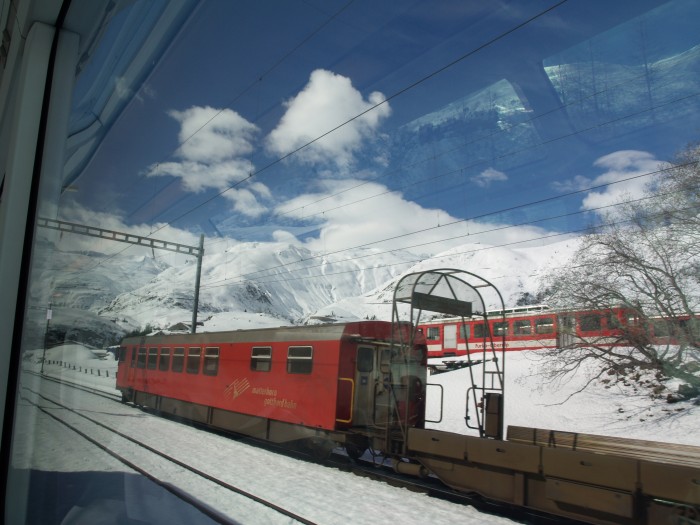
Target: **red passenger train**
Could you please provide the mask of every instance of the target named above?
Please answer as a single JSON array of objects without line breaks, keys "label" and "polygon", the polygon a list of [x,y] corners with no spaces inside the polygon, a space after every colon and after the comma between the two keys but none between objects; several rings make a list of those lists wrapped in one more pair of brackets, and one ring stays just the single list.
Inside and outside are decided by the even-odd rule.
[{"label": "red passenger train", "polygon": [[469,353],[482,352],[484,346],[492,341],[496,348],[504,347],[506,351],[535,350],[590,345],[608,345],[620,343],[621,339],[643,337],[657,344],[678,344],[677,332],[684,330],[698,331],[698,318],[680,320],[678,326],[660,318],[642,323],[633,309],[619,307],[590,311],[554,311],[545,306],[527,306],[496,312],[490,312],[488,322],[481,318],[464,319],[460,318],[441,319],[419,324],[418,328],[425,334],[429,358],[463,356]]},{"label": "red passenger train", "polygon": [[123,400],[219,428],[278,443],[303,440],[324,453],[341,444],[353,455],[361,454],[378,437],[384,438],[393,426],[423,427],[426,372],[426,350],[424,338],[408,324],[398,325],[399,341],[413,341],[412,347],[392,342],[397,338],[389,322],[372,321],[340,324],[127,338],[122,342],[117,377],[117,388],[122,392]]}]

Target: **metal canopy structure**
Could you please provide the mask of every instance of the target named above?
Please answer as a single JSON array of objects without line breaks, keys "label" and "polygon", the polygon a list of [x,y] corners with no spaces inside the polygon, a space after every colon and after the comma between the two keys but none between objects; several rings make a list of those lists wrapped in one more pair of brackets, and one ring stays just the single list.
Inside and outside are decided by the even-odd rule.
[{"label": "metal canopy structure", "polygon": [[191,246],[142,236],[134,234],[121,232],[59,220],[39,217],[37,221],[37,226],[64,232],[100,238],[106,240],[126,243],[155,249],[164,250],[197,257],[197,265],[195,281],[195,288],[191,332],[196,333],[197,316],[201,275],[202,259],[204,251],[203,245],[204,235],[200,236],[199,246]]},{"label": "metal canopy structure", "polygon": [[[406,316],[414,327],[419,325],[425,311],[457,319],[461,328],[469,318],[483,317],[484,326],[488,326],[487,308],[499,310],[501,319],[505,319],[503,298],[497,288],[488,281],[471,272],[455,269],[435,269],[405,275],[396,285],[393,302],[392,321],[395,338],[400,338],[403,331],[397,328]],[[478,430],[480,437],[503,439],[503,411],[505,352],[505,331],[496,339],[489,329],[483,331],[483,339],[473,349],[465,337],[467,366],[471,383],[467,390],[465,420],[467,427]],[[415,331],[411,331],[411,341],[398,341],[412,348]],[[472,413],[477,421],[472,422]]]}]

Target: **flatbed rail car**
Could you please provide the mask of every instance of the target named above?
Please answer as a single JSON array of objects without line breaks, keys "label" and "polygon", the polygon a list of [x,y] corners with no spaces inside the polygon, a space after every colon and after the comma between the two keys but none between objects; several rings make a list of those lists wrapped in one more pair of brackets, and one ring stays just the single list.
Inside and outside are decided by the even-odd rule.
[{"label": "flatbed rail car", "polygon": [[[368,445],[388,447],[384,441],[392,427],[422,426],[424,410],[422,405],[426,380],[426,351],[423,339],[418,339],[411,350],[392,344],[392,323],[377,321],[207,333],[127,338],[122,343],[116,383],[125,401],[222,429],[277,443],[304,441],[325,452],[338,445],[345,446],[350,455],[362,454]],[[412,331],[413,327],[403,324],[398,329]]]},{"label": "flatbed rail car", "polygon": [[597,524],[632,525],[636,524],[661,525],[698,523],[700,515],[700,447],[514,426],[509,426],[506,440],[493,440],[426,429],[409,429],[407,448],[410,455],[450,487],[463,492],[474,492],[488,498],[569,518]]},{"label": "flatbed rail car", "polygon": [[643,337],[657,344],[678,344],[678,334],[685,330],[700,332],[700,320],[697,316],[678,320],[677,326],[661,318],[655,318],[643,323],[633,310],[619,307],[593,311],[561,311],[549,310],[545,306],[527,309],[514,309],[505,311],[504,319],[488,319],[476,318],[465,320],[453,318],[434,320],[420,324],[418,328],[425,334],[429,358],[464,356],[468,353],[482,352],[484,345],[492,342],[499,349],[504,336],[506,351],[533,350],[564,348],[589,344],[602,345],[618,344],[621,339]]}]

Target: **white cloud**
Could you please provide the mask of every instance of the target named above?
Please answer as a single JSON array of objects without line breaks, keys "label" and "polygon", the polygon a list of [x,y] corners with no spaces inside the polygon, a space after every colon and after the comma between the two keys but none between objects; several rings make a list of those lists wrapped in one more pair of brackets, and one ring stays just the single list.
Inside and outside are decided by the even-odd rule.
[{"label": "white cloud", "polygon": [[232,202],[234,210],[249,217],[259,217],[267,211],[267,207],[262,204],[259,198],[267,200],[272,196],[267,187],[260,183],[254,183],[247,188],[239,189],[230,189],[222,195]]},{"label": "white cloud", "polygon": [[160,163],[150,167],[147,176],[172,176],[180,179],[185,191],[199,192],[211,189],[225,191],[224,195],[233,203],[234,210],[251,217],[258,217],[267,210],[257,197],[269,198],[270,192],[261,182],[245,187],[229,189],[248,178],[255,168],[251,161],[247,158],[254,150],[254,140],[259,128],[231,110],[194,106],[184,111],[171,110],[167,113],[181,124],[178,138],[180,145],[175,156],[182,160]]},{"label": "white cloud", "polygon": [[193,161],[171,162],[163,163],[152,166],[147,176],[169,175],[180,178],[184,189],[188,191],[197,192],[212,188],[223,190],[247,178],[253,169],[253,165],[247,159],[233,159],[211,164]]},{"label": "white cloud", "polygon": [[181,145],[178,151],[178,156],[187,160],[204,162],[209,164],[250,154],[253,150],[252,141],[258,129],[255,125],[249,122],[234,111],[229,109],[221,110],[209,107],[198,107],[194,106],[184,111],[171,110],[168,114],[180,123],[181,127],[178,138]]},{"label": "white cloud", "polygon": [[[636,199],[642,197],[646,186],[654,181],[654,176],[649,174],[657,172],[664,167],[664,163],[654,157],[652,153],[636,150],[620,150],[598,158],[592,165],[603,170],[602,174],[591,178],[581,175],[577,175],[571,179],[556,182],[552,185],[555,190],[564,193],[579,191],[602,185],[600,189],[586,193],[581,206],[581,210],[593,210],[617,204],[624,198]],[[599,214],[607,214],[615,212],[610,208],[599,210]]]},{"label": "white cloud", "polygon": [[[590,186],[594,186],[615,183],[600,190],[589,193],[582,202],[582,210],[592,210],[619,202],[621,198],[627,197],[634,199],[643,196],[645,186],[653,179],[643,175],[658,171],[662,163],[650,153],[636,150],[622,150],[600,157],[593,165],[606,171],[592,180]],[[624,179],[642,175],[631,180]]]},{"label": "white cloud", "polygon": [[327,253],[357,246],[369,245],[379,251],[394,249],[407,249],[416,254],[434,254],[467,243],[478,242],[490,244],[507,243],[544,235],[544,230],[532,227],[498,229],[501,225],[486,223],[464,222],[438,209],[429,209],[407,200],[399,192],[388,192],[385,186],[372,182],[352,180],[321,180],[319,193],[301,195],[278,207],[276,212],[300,221],[316,221],[320,234],[305,241],[307,247],[313,251]]},{"label": "white cloud", "polygon": [[[360,92],[354,88],[349,78],[321,69],[313,71],[308,83],[300,93],[285,103],[286,111],[279,124],[269,135],[266,142],[268,150],[274,155],[285,156],[312,141],[317,140],[294,155],[295,159],[307,163],[329,163],[341,168],[349,168],[353,163],[354,157],[366,140],[373,137],[381,122],[390,115],[391,109],[388,102],[381,104],[385,99],[384,95],[378,92],[372,92],[366,101]],[[378,104],[374,109],[369,109]]]},{"label": "white cloud", "polygon": [[506,181],[508,178],[506,174],[500,171],[496,170],[492,168],[488,168],[479,174],[471,178],[470,180],[480,187],[488,187],[494,182]]}]

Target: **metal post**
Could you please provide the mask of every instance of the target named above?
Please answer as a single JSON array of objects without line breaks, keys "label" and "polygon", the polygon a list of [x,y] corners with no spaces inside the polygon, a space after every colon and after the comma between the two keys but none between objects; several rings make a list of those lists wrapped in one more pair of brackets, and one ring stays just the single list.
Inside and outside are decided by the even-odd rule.
[{"label": "metal post", "polygon": [[199,299],[200,283],[202,263],[203,253],[204,234],[201,234],[200,237],[199,247],[199,251],[197,259],[197,265],[195,283],[194,302],[193,307],[191,332],[192,334],[196,333],[197,315]]},{"label": "metal post", "polygon": [[44,365],[46,352],[47,348],[49,333],[50,321],[52,317],[52,304],[53,303],[49,302],[47,311],[46,312],[46,329],[44,341],[44,345],[41,364],[41,368],[40,372],[43,376],[44,370]]}]

